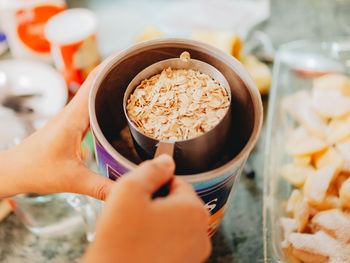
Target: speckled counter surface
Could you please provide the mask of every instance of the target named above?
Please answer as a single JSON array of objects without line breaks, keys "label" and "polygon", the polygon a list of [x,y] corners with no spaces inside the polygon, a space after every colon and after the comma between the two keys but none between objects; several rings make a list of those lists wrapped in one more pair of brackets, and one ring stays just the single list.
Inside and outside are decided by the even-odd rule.
[{"label": "speckled counter surface", "polygon": [[[263,192],[262,185],[264,134],[265,124],[260,139],[248,162],[256,172],[256,176],[252,179],[242,176],[221,226],[219,230],[213,237],[213,253],[208,262],[226,263],[231,262],[249,263],[263,262],[262,219],[262,198]],[[350,2],[346,0],[271,0],[271,19],[256,27],[269,35],[276,46],[282,43],[296,39],[311,37],[316,38],[324,37],[329,38],[337,36],[350,36]],[[0,262],[12,263],[41,262],[51,263],[72,262],[78,261],[87,245],[83,229],[78,229],[75,233],[58,238],[49,238],[38,237],[26,230],[13,214],[0,223]],[[91,1],[73,0],[68,2],[70,6],[88,6]],[[264,106],[266,112],[267,98],[264,98]]]},{"label": "speckled counter surface", "polygon": [[14,214],[11,214],[7,219],[0,224],[0,262],[17,263],[49,262],[78,262],[87,244],[83,227],[78,229],[73,233],[69,235],[56,238],[50,238],[38,237],[27,230]]}]

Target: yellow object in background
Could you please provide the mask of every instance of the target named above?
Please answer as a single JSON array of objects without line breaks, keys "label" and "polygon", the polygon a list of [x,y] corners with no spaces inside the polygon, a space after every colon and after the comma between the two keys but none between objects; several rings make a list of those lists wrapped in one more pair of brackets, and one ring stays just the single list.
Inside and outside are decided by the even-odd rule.
[{"label": "yellow object in background", "polygon": [[269,91],[272,79],[272,76],[270,68],[264,63],[258,60],[255,56],[251,55],[248,55],[242,59],[242,63],[248,71],[255,82],[259,90],[262,95],[267,93]]},{"label": "yellow object in background", "polygon": [[136,39],[136,42],[140,42],[149,40],[153,39],[160,38],[164,37],[164,34],[158,30],[159,29],[153,26],[149,26],[145,28]]},{"label": "yellow object in background", "polygon": [[[227,31],[195,31],[191,34],[190,38],[194,40],[202,42],[213,46],[220,49],[229,54],[233,56],[237,59],[241,61],[248,71],[256,83],[259,90],[262,95],[268,92],[271,84],[272,76],[270,69],[267,65],[261,62],[254,56],[250,55],[246,56],[242,56],[241,52],[242,48],[242,43],[238,36],[234,33]],[[136,42],[140,42],[153,39],[165,37],[163,33],[155,26],[149,26],[144,29],[136,39]]]},{"label": "yellow object in background", "polygon": [[242,44],[239,38],[236,34],[230,32],[224,31],[196,31],[191,34],[191,39],[203,42],[207,44],[212,45],[230,54],[239,60],[241,60],[241,52]]},{"label": "yellow object in background", "polygon": [[242,56],[241,52],[242,46],[242,42],[236,34],[230,32],[224,31],[195,31],[191,36],[192,39],[206,43],[214,46],[230,54],[242,62],[256,83],[259,90],[262,95],[268,92],[271,84],[272,76],[271,72],[269,68],[265,63],[261,62],[254,56],[250,55],[246,56]]}]

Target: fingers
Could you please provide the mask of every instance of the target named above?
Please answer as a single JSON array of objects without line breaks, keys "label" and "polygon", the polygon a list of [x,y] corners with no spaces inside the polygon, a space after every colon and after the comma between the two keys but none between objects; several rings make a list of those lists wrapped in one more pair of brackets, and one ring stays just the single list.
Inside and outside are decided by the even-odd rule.
[{"label": "fingers", "polygon": [[151,195],[158,190],[162,186],[170,181],[174,176],[175,164],[173,160],[170,156],[164,154],[152,160],[144,162],[131,173],[125,177],[125,180],[132,180],[141,186],[141,188],[146,194]]},{"label": "fingers", "polygon": [[94,80],[101,66],[97,66],[89,75],[80,88],[77,94],[73,97],[72,101],[68,104],[64,111],[71,122],[70,123],[72,130],[78,130],[84,133],[89,125],[89,111],[88,107],[90,90],[92,86]]},{"label": "fingers", "polygon": [[81,166],[81,168],[76,172],[74,181],[72,181],[76,183],[72,187],[71,192],[87,195],[104,201],[109,194],[114,183],[115,182],[111,180],[88,169],[88,168]]},{"label": "fingers", "polygon": [[192,194],[190,195],[195,194],[195,192],[191,185],[184,180],[185,179],[180,178],[176,178],[176,180],[174,180],[171,186],[171,188],[170,190],[173,195],[180,195],[183,193]]},{"label": "fingers", "polygon": [[203,202],[196,193],[190,184],[185,181],[184,179],[176,177],[172,182],[168,199],[169,200],[173,199],[179,201],[177,200],[191,201],[198,204],[199,205],[204,206]]}]

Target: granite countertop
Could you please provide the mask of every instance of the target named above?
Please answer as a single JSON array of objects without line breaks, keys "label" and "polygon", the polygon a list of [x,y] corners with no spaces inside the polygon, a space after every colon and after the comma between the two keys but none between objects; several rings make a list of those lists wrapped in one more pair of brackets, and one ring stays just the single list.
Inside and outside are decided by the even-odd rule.
[{"label": "granite countertop", "polygon": [[[218,231],[213,237],[213,252],[208,262],[219,262],[223,263],[234,262],[263,262],[262,220],[263,170],[263,152],[265,132],[265,125],[263,125],[262,133],[258,142],[248,161],[250,165],[255,171],[255,178],[249,178],[243,175],[237,187],[221,226]],[[270,37],[275,47],[281,44],[292,40],[304,38],[330,38],[338,36],[350,36],[350,3],[346,0],[293,0],[271,0],[271,16],[268,20],[254,28],[263,31]],[[10,216],[0,223],[0,262],[12,263],[41,262],[53,263],[64,262],[74,262],[78,261],[87,245],[83,229],[79,229],[70,235],[57,238],[50,238],[38,237],[26,230],[14,214]],[[87,6],[94,1],[71,0],[68,6]],[[267,109],[267,97],[263,98],[265,113]]]}]

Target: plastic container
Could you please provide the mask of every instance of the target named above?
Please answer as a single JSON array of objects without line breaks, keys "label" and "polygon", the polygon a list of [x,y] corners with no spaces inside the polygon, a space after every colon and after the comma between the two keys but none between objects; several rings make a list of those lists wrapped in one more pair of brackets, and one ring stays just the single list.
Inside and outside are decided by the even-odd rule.
[{"label": "plastic container", "polygon": [[49,18],[62,11],[66,8],[64,0],[0,0],[0,24],[6,35],[12,55],[17,58],[24,58],[40,60],[46,62],[51,62],[50,45],[44,35],[44,27]]},{"label": "plastic container", "polygon": [[45,35],[51,45],[51,50],[54,61],[57,68],[65,80],[71,94],[75,94],[82,83],[93,68],[99,64],[101,60],[96,41],[97,18],[91,10],[80,8],[76,8],[67,10],[51,18],[47,23],[45,27]]},{"label": "plastic container", "polygon": [[350,39],[339,41],[297,41],[286,44],[281,47],[276,56],[273,72],[273,79],[270,93],[267,124],[267,128],[264,157],[264,191],[263,224],[264,250],[264,262],[289,262],[281,249],[282,233],[279,222],[279,218],[284,215],[283,202],[289,198],[292,188],[291,184],[282,178],[279,173],[281,167],[290,160],[284,149],[287,134],[294,124],[294,122],[281,108],[281,102],[284,97],[299,90],[310,90],[312,87],[312,80],[317,77],[326,73],[335,72],[350,75]]}]

